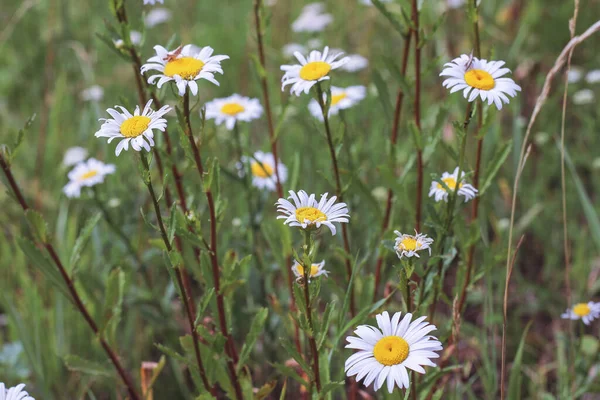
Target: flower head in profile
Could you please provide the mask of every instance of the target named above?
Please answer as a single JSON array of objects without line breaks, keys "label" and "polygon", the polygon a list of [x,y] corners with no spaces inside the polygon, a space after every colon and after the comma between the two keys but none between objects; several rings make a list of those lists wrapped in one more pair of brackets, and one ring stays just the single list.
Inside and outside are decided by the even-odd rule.
[{"label": "flower head in profile", "polygon": [[281,197],[277,202],[277,211],[281,213],[277,218],[280,219],[285,219],[284,224],[291,226],[297,226],[303,229],[318,229],[323,225],[327,226],[330,230],[333,236],[336,234],[335,222],[342,223],[349,223],[349,218],[348,209],[346,203],[336,203],[337,197],[334,196],[329,199],[327,193],[323,194],[319,202],[316,201],[314,193],[309,196],[303,189],[297,193],[290,190],[289,193],[293,203]]},{"label": "flower head in profile", "polygon": [[62,160],[63,165],[67,166],[71,166],[79,163],[85,160],[89,152],[85,148],[76,146],[74,147],[68,148],[63,157],[63,162]]},{"label": "flower head in profile", "polygon": [[263,112],[263,108],[258,99],[242,96],[237,93],[225,98],[218,98],[206,103],[206,119],[214,119],[217,125],[225,124],[228,130],[232,130],[237,121],[241,121],[248,122],[260,118]]},{"label": "flower head in profile", "polygon": [[429,238],[424,234],[420,234],[415,231],[415,235],[404,234],[396,230],[394,232],[397,236],[394,247],[399,258],[407,257],[409,258],[414,256],[418,258],[420,257],[418,253],[419,251],[428,250],[431,256],[431,249],[430,245],[433,243],[433,239]]},{"label": "flower head in profile", "polygon": [[576,304],[571,308],[567,309],[560,317],[564,319],[577,320],[581,319],[585,325],[589,325],[591,321],[600,317],[600,303],[596,303],[591,301],[587,303],[580,303]]},{"label": "flower head in profile", "polygon": [[226,55],[212,55],[214,51],[211,47],[207,46],[200,49],[191,45],[186,45],[178,48],[171,52],[161,46],[158,45],[154,47],[156,55],[150,58],[141,68],[141,73],[143,74],[148,71],[158,71],[158,73],[149,77],[148,83],[156,84],[159,89],[164,83],[172,81],[176,84],[180,96],[184,95],[188,86],[193,96],[198,94],[198,86],[196,81],[202,79],[208,80],[218,86],[220,86],[214,75],[215,73],[224,74],[220,63],[230,57]]},{"label": "flower head in profile", "polygon": [[395,313],[391,319],[387,311],[376,315],[377,327],[366,325],[361,325],[353,332],[359,337],[351,336],[347,337],[348,343],[345,347],[360,350],[345,361],[345,372],[348,377],[355,376],[356,381],[363,380],[363,384],[367,387],[373,383],[373,388],[376,392],[387,382],[387,390],[391,394],[395,387],[408,388],[410,384],[408,369],[422,374],[426,373],[423,366],[437,366],[431,359],[440,357],[436,352],[442,350],[441,342],[428,333],[437,329],[434,325],[425,322],[426,317],[421,317],[411,322],[412,314],[408,313],[401,319],[401,312]]},{"label": "flower head in profile", "polygon": [[477,195],[478,191],[475,187],[465,182],[464,176],[465,176],[464,171],[461,171],[461,176],[459,180],[458,175],[459,167],[456,167],[452,174],[444,172],[440,180],[444,183],[446,187],[437,181],[432,182],[429,193],[429,197],[434,197],[436,202],[443,200],[447,202],[448,198],[448,193],[446,188],[447,187],[453,192],[455,191],[458,183],[458,189],[457,194],[464,197],[464,201],[466,202],[472,199]]},{"label": "flower head in profile", "polygon": [[25,391],[23,389],[25,386],[25,384],[20,384],[14,387],[6,389],[4,383],[0,382],[0,400],[36,400],[32,397]]},{"label": "flower head in profile", "polygon": [[312,3],[305,6],[302,10],[300,15],[292,24],[292,31],[297,32],[320,32],[333,21],[333,15],[324,12],[325,8],[323,3]]},{"label": "flower head in profile", "polygon": [[[363,86],[352,86],[344,88],[331,86],[331,102],[328,115],[329,116],[338,114],[340,110],[351,108],[366,97],[366,88]],[[312,99],[309,103],[308,107],[311,114],[322,121],[323,119],[323,115],[320,104],[318,103],[316,99]]]},{"label": "flower head in profile", "polygon": [[[315,278],[322,275],[326,276],[327,278],[329,271],[324,269],[325,261],[321,261],[320,263],[313,263],[309,275],[309,283],[311,278]],[[292,267],[292,271],[295,276],[297,281],[303,280],[305,272],[303,266],[296,261],[294,261],[294,265]]]},{"label": "flower head in profile", "polygon": [[[248,165],[252,178],[252,185],[260,190],[275,191],[277,187],[276,183],[275,166],[275,159],[272,153],[265,153],[261,151],[257,151],[250,157],[243,156],[241,161],[237,166],[241,176],[245,176],[245,166]],[[288,170],[285,165],[279,161],[277,163],[277,171],[281,183],[286,183]]]},{"label": "flower head in profile", "polygon": [[115,166],[111,164],[106,164],[91,157],[89,160],[77,164],[68,174],[69,182],[63,189],[63,191],[67,197],[71,198],[76,197],[80,197],[81,189],[83,187],[91,187],[103,182],[106,175],[111,174],[115,172]]},{"label": "flower head in profile", "polygon": [[153,130],[156,129],[162,131],[166,130],[167,122],[163,116],[170,111],[171,107],[166,105],[154,112],[150,107],[152,102],[151,99],[140,113],[140,106],[136,106],[133,114],[121,106],[116,106],[107,110],[112,118],[108,119],[101,118],[100,121],[104,121],[99,131],[95,133],[95,137],[107,137],[109,143],[116,138],[121,139],[116,148],[115,154],[118,156],[123,149],[127,151],[130,143],[132,148],[137,151],[141,151],[142,148],[149,152],[154,145],[153,134]]},{"label": "flower head in profile", "polygon": [[453,93],[462,90],[465,98],[470,102],[474,101],[479,96],[483,102],[487,101],[490,106],[493,102],[499,110],[503,108],[503,104],[509,104],[509,96],[514,98],[521,89],[513,80],[503,76],[510,72],[509,68],[503,68],[505,61],[489,61],[464,54],[459,57],[444,65],[444,69],[439,75],[449,77],[444,80],[442,85],[447,88]]},{"label": "flower head in profile", "polygon": [[325,47],[323,52],[315,50],[310,52],[308,58],[296,51],[294,55],[300,63],[300,65],[282,65],[281,70],[286,72],[282,78],[282,92],[286,86],[292,84],[291,93],[296,94],[298,97],[303,91],[306,95],[317,82],[330,79],[329,75],[330,71],[338,68],[348,62],[348,58],[336,59],[344,53],[329,54],[329,48]]}]

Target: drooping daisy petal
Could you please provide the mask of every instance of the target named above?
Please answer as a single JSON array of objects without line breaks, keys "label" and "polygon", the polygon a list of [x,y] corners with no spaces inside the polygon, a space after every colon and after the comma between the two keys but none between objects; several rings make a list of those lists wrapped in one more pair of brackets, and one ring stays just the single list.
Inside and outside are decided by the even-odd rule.
[{"label": "drooping daisy petal", "polygon": [[[472,199],[477,195],[478,191],[475,187],[465,182],[465,177],[464,179],[465,172],[461,170],[461,176],[459,180],[458,175],[459,167],[456,167],[452,174],[444,172],[441,179],[444,183],[451,191],[455,191],[457,183],[459,187],[457,194],[464,197],[464,201],[466,202]],[[434,197],[436,202],[443,200],[447,202],[448,200],[448,193],[446,187],[438,182],[434,181],[431,185],[429,193],[429,197]]]},{"label": "drooping daisy petal", "polygon": [[[252,185],[261,190],[274,191],[277,189],[277,185],[275,171],[275,159],[272,153],[265,153],[261,151],[257,151],[250,157],[243,156],[241,161],[237,165],[240,176],[245,176],[246,166],[248,166],[252,177]],[[277,163],[277,171],[280,181],[282,184],[286,182],[288,173],[287,168],[284,164],[279,161]]]},{"label": "drooping daisy petal", "polygon": [[[366,97],[366,87],[358,85],[360,86],[352,86],[344,88],[331,86],[331,102],[328,115],[329,116],[338,114],[340,110],[351,108]],[[320,104],[318,103],[316,99],[312,99],[309,103],[308,107],[311,114],[316,118],[323,120],[323,116]]]},{"label": "drooping daisy petal", "polygon": [[115,172],[115,166],[112,164],[106,164],[93,158],[77,164],[68,174],[69,182],[63,189],[63,191],[67,197],[71,198],[76,197],[80,197],[81,188],[94,186],[104,181],[104,177]]},{"label": "drooping daisy petal", "polygon": [[215,119],[215,123],[218,125],[225,123],[227,129],[232,130],[237,121],[241,121],[248,122],[260,118],[263,112],[263,108],[258,99],[242,96],[238,94],[234,94],[228,97],[214,99],[206,103],[206,119]]},{"label": "drooping daisy petal", "polygon": [[431,256],[431,250],[430,246],[433,242],[433,239],[429,238],[424,234],[420,234],[415,231],[415,235],[404,234],[396,230],[394,232],[397,236],[394,247],[399,258],[416,256],[415,257],[419,258],[418,252],[424,250],[428,250]]},{"label": "drooping daisy petal", "polygon": [[589,325],[591,321],[600,317],[600,303],[589,301],[591,302],[585,303],[579,303],[575,304],[572,308],[567,309],[561,316],[561,318],[566,319],[577,320],[581,319],[584,323],[584,324]]},{"label": "drooping daisy petal", "polygon": [[[311,269],[309,276],[309,283],[311,279],[323,275],[327,278],[329,271],[324,269],[325,261],[321,261],[320,263],[316,263],[312,264]],[[292,271],[295,276],[297,281],[303,280],[304,276],[304,267],[295,260],[293,266],[291,267]]]}]

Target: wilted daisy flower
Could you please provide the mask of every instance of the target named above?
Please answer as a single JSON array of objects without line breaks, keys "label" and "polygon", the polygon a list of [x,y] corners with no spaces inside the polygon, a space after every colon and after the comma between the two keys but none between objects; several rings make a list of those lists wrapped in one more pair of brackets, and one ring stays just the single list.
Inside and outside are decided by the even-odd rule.
[{"label": "wilted daisy flower", "polygon": [[598,70],[595,70],[589,71],[586,75],[585,79],[587,83],[592,84],[599,83],[600,81],[600,70],[596,69]]},{"label": "wilted daisy flower", "polygon": [[583,105],[590,104],[594,102],[595,96],[594,92],[592,90],[588,89],[583,89],[574,93],[572,97],[573,103],[577,105]]},{"label": "wilted daisy flower", "polygon": [[104,92],[103,88],[98,85],[93,85],[83,90],[80,94],[81,99],[84,101],[90,101],[99,102],[103,97]]},{"label": "wilted daisy flower", "polygon": [[564,319],[577,320],[581,319],[587,326],[592,321],[600,316],[600,303],[596,303],[591,301],[587,303],[580,303],[576,304],[571,308],[567,309],[566,312],[560,316]]},{"label": "wilted daisy flower", "polygon": [[360,55],[356,54],[352,54],[347,56],[348,60],[345,64],[340,67],[343,71],[354,72],[367,68],[369,63],[368,59]]},{"label": "wilted daisy flower", "polygon": [[167,120],[161,117],[170,111],[170,106],[166,105],[154,112],[150,107],[152,99],[145,106],[141,114],[139,106],[136,106],[133,116],[128,110],[121,106],[114,106],[122,111],[120,112],[116,109],[110,108],[106,111],[112,116],[112,119],[99,119],[104,122],[99,130],[95,134],[96,137],[107,137],[109,143],[116,138],[122,139],[117,146],[115,153],[118,156],[123,149],[128,150],[130,141],[133,149],[140,152],[142,148],[149,152],[150,148],[154,146],[153,131],[155,129],[162,131],[166,130]]},{"label": "wilted daisy flower", "polygon": [[298,52],[293,53],[301,65],[282,65],[281,70],[286,72],[282,78],[282,92],[287,85],[292,84],[291,92],[299,96],[303,92],[307,94],[309,91],[317,82],[330,79],[328,75],[330,71],[338,68],[347,62],[349,58],[343,58],[337,61],[335,60],[344,53],[333,54],[329,55],[329,49],[326,45],[323,52],[315,50],[310,52],[308,59]]},{"label": "wilted daisy flower", "polygon": [[[458,167],[456,167],[452,174],[444,172],[441,179],[449,189],[453,192],[455,191],[457,183],[459,184],[458,195],[463,196],[466,202],[474,198],[478,191],[476,188],[471,185],[464,182],[464,171],[461,171],[461,176],[458,180]],[[436,203],[443,199],[444,201],[448,201],[448,194],[445,187],[441,183],[434,181],[431,185],[429,196],[430,197],[434,196]]]},{"label": "wilted daisy flower", "polygon": [[[323,275],[327,277],[329,272],[324,269],[325,261],[321,261],[321,263],[316,263],[312,264],[309,277],[309,283],[311,278],[315,278],[319,276]],[[292,267],[292,271],[295,276],[297,281],[298,281],[304,278],[304,270],[303,266],[296,261],[294,261],[294,265]]]},{"label": "wilted daisy flower", "polygon": [[292,24],[292,30],[295,32],[320,32],[333,21],[333,16],[327,13],[323,13],[324,9],[324,5],[321,3],[312,3],[305,6],[302,10],[300,15]]},{"label": "wilted daisy flower", "polygon": [[225,98],[218,98],[206,103],[206,119],[215,119],[215,123],[220,126],[224,121],[227,129],[232,130],[237,121],[241,121],[248,122],[255,119],[260,118],[263,112],[263,108],[258,99],[242,96],[237,93]]},{"label": "wilted daisy flower", "polygon": [[168,21],[171,19],[171,13],[168,9],[160,8],[155,8],[148,12],[145,17],[144,20],[145,25],[150,28]]},{"label": "wilted daisy flower", "polygon": [[69,182],[63,189],[63,191],[67,197],[71,198],[76,197],[80,197],[81,187],[91,187],[103,182],[105,175],[115,173],[115,166],[111,164],[106,164],[91,157],[89,160],[77,164],[68,174]]},{"label": "wilted daisy flower", "polygon": [[396,230],[394,233],[398,236],[395,240],[395,245],[394,247],[399,258],[416,256],[415,257],[419,258],[418,252],[424,250],[428,250],[431,256],[431,250],[430,246],[433,242],[433,239],[429,238],[424,234],[420,234],[415,231],[415,235],[404,234]]},{"label": "wilted daisy flower", "polygon": [[297,193],[289,191],[290,197],[293,201],[293,205],[288,199],[280,198],[277,202],[277,211],[283,214],[278,216],[277,219],[285,219],[284,224],[291,226],[298,226],[304,229],[320,228],[323,225],[327,226],[334,236],[336,232],[336,227],[332,224],[336,222],[343,223],[349,223],[349,218],[348,209],[346,203],[340,203],[334,204],[338,197],[334,196],[327,200],[328,194],[326,193],[321,196],[321,200],[317,202],[314,194],[308,195],[303,189]]},{"label": "wilted daisy flower", "polygon": [[[237,165],[241,176],[244,176],[245,172],[245,165],[249,165],[253,186],[261,190],[276,191],[275,160],[272,153],[265,153],[261,151],[256,151],[252,157],[243,156],[241,162]],[[277,164],[277,170],[281,184],[287,181],[287,167],[279,161]]]},{"label": "wilted daisy flower", "polygon": [[[362,86],[352,86],[345,88],[331,86],[331,102],[328,115],[329,116],[338,114],[340,110],[352,107],[366,97],[366,87]],[[323,114],[319,103],[313,98],[309,103],[308,107],[311,114],[318,119],[323,120]]]},{"label": "wilted daisy flower", "polygon": [[71,147],[65,152],[62,163],[66,166],[71,166],[81,162],[87,158],[88,152],[85,148],[81,147]]},{"label": "wilted daisy flower", "polygon": [[470,102],[474,101],[478,96],[490,106],[493,102],[498,109],[502,109],[503,103],[508,104],[510,99],[507,96],[515,97],[517,93],[522,88],[511,79],[503,76],[510,72],[510,69],[501,67],[506,63],[503,61],[489,61],[464,54],[459,57],[444,65],[445,67],[439,75],[450,77],[443,82],[443,86],[449,89],[451,94],[463,89],[463,95]]},{"label": "wilted daisy flower", "polygon": [[437,366],[431,359],[440,357],[436,352],[442,350],[441,342],[434,337],[428,334],[432,331],[438,329],[433,325],[423,321],[427,318],[422,316],[411,323],[412,315],[408,312],[400,322],[401,312],[396,312],[390,320],[388,312],[376,315],[378,328],[368,325],[360,325],[354,332],[358,337],[350,336],[345,339],[349,342],[345,347],[360,350],[348,358],[345,363],[345,372],[348,377],[355,376],[356,382],[364,379],[363,384],[367,387],[374,383],[374,391],[379,390],[387,379],[387,388],[389,393],[393,392],[395,386],[401,388],[408,388],[410,384],[409,374],[406,368],[422,374],[426,373],[423,366]]},{"label": "wilted daisy flower", "polygon": [[212,56],[214,50],[208,46],[204,47],[199,51],[193,45],[187,45],[170,52],[162,46],[158,45],[154,47],[157,55],[152,57],[141,68],[142,74],[148,71],[156,70],[160,74],[153,75],[148,79],[148,83],[153,84],[158,80],[157,87],[160,88],[165,82],[174,81],[179,91],[180,96],[184,95],[188,86],[193,95],[197,95],[198,91],[198,86],[195,80],[205,79],[219,86],[219,84],[214,77],[214,73],[224,74],[220,62],[230,58],[226,55],[220,55]]},{"label": "wilted daisy flower", "polygon": [[29,396],[27,392],[23,390],[26,384],[20,384],[12,388],[6,389],[4,383],[0,382],[0,400],[35,400],[33,397]]}]

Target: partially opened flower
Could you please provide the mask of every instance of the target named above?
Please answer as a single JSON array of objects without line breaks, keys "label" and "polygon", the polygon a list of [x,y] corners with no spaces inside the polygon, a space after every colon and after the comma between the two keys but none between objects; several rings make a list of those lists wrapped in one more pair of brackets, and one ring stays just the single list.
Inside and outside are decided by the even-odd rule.
[{"label": "partially opened flower", "polygon": [[329,75],[330,71],[338,68],[348,62],[348,58],[336,59],[344,53],[329,54],[329,48],[325,47],[323,53],[316,50],[311,51],[307,59],[297,51],[294,55],[300,63],[300,65],[282,65],[281,70],[286,72],[282,78],[282,92],[286,86],[292,84],[291,93],[296,94],[298,97],[303,91],[306,95],[317,82],[330,79]]},{"label": "partially opened flower", "polygon": [[[277,187],[276,183],[275,166],[275,159],[272,153],[265,153],[261,151],[256,151],[252,157],[243,156],[241,162],[237,165],[241,176],[244,176],[245,172],[245,165],[249,165],[251,176],[252,174],[252,185],[257,188],[262,190],[275,191]],[[277,166],[277,170],[279,177],[281,183],[285,183],[287,179],[287,169],[285,165],[278,160]]]},{"label": "partially opened flower", "polygon": [[137,151],[141,151],[142,148],[149,152],[154,145],[153,134],[154,129],[162,131],[166,130],[167,122],[163,116],[170,111],[171,107],[166,105],[154,112],[150,107],[152,100],[149,100],[141,113],[138,105],[132,114],[122,106],[115,106],[115,109],[110,108],[106,111],[113,117],[110,119],[100,119],[103,123],[99,131],[95,133],[95,137],[107,137],[109,144],[114,138],[122,139],[117,146],[115,153],[118,156],[123,149],[127,151],[130,143],[132,148]]},{"label": "partially opened flower", "polygon": [[75,197],[80,197],[81,187],[90,187],[103,182],[106,175],[111,174],[115,172],[115,166],[111,164],[106,164],[93,158],[78,164],[68,173],[69,183],[62,189],[66,196],[70,198]]},{"label": "partially opened flower", "polygon": [[430,246],[433,242],[433,239],[429,238],[424,234],[420,234],[415,231],[415,235],[404,234],[396,230],[394,232],[397,236],[394,247],[399,258],[408,257],[420,257],[418,253],[420,251],[427,250],[431,256],[431,250]]},{"label": "partially opened flower", "polygon": [[561,316],[561,318],[566,319],[577,320],[581,319],[587,326],[592,321],[600,316],[600,303],[596,303],[591,301],[587,303],[580,303],[576,304],[571,308],[567,309]]},{"label": "partially opened flower", "polygon": [[433,196],[436,202],[443,200],[447,202],[448,198],[447,186],[453,193],[456,189],[456,185],[458,184],[458,189],[457,194],[464,197],[464,201],[466,202],[472,199],[477,195],[478,191],[475,187],[465,182],[464,176],[465,176],[464,171],[461,171],[461,176],[459,180],[458,175],[459,167],[456,167],[452,174],[444,172],[441,179],[444,183],[446,187],[439,182],[433,181],[429,192],[429,197]]},{"label": "partially opened flower", "polygon": [[228,97],[214,99],[206,103],[206,119],[215,119],[215,123],[218,125],[225,123],[227,129],[232,130],[237,121],[241,121],[248,122],[255,119],[260,118],[263,112],[263,108],[258,99],[242,96],[238,94],[234,94]]},{"label": "partially opened flower", "polygon": [[347,377],[356,376],[356,381],[362,381],[366,388],[372,384],[375,391],[379,390],[387,381],[388,392],[392,393],[395,387],[408,388],[410,384],[408,369],[422,374],[426,373],[423,366],[437,366],[431,359],[440,357],[436,352],[442,350],[441,342],[434,337],[428,334],[438,328],[424,321],[427,317],[421,317],[411,322],[412,314],[407,313],[401,321],[401,312],[395,313],[391,319],[387,311],[376,315],[378,328],[370,325],[360,325],[354,332],[358,337],[350,336],[345,339],[349,342],[345,347],[360,350],[348,358],[345,363],[345,370]]},{"label": "partially opened flower", "polygon": [[449,89],[451,93],[463,90],[463,95],[470,103],[479,96],[483,102],[487,101],[488,105],[495,104],[498,109],[502,109],[503,103],[508,105],[509,99],[507,96],[515,97],[521,89],[513,80],[503,76],[511,71],[507,68],[503,68],[505,61],[489,61],[464,54],[459,57],[444,65],[444,69],[439,75],[449,77],[443,81],[443,86]]},{"label": "partially opened flower", "polygon": [[25,386],[25,384],[20,384],[12,388],[6,389],[4,383],[0,382],[0,400],[36,400],[32,397],[25,391],[23,389]]},{"label": "partially opened flower", "polygon": [[290,190],[289,193],[293,203],[281,197],[277,202],[277,211],[283,214],[276,217],[279,219],[285,219],[284,224],[291,226],[297,226],[303,229],[317,229],[324,225],[328,227],[334,236],[336,232],[335,222],[344,223],[349,223],[349,218],[348,209],[346,203],[335,203],[338,197],[334,196],[329,199],[327,193],[322,195],[319,202],[316,201],[314,193],[309,196],[303,189],[297,193]]},{"label": "partially opened flower", "polygon": [[[311,278],[315,278],[319,276],[323,275],[327,277],[329,272],[324,269],[325,261],[321,261],[320,263],[313,263],[310,270],[309,275],[309,283]],[[295,276],[297,281],[298,281],[304,278],[304,267],[296,261],[294,261],[294,265],[292,267],[292,271]]]},{"label": "partially opened flower", "polygon": [[[363,86],[352,86],[344,88],[331,86],[331,102],[328,115],[329,116],[338,114],[340,110],[351,108],[366,97],[366,88]],[[323,115],[320,104],[318,103],[316,99],[312,99],[309,103],[308,107],[311,114],[318,119],[323,120]]]},{"label": "partially opened flower", "polygon": [[213,75],[216,73],[224,74],[220,62],[230,58],[226,55],[212,55],[214,51],[211,47],[207,46],[199,49],[191,45],[186,45],[171,52],[161,46],[158,45],[154,47],[156,55],[150,58],[141,68],[142,74],[148,71],[158,71],[159,73],[149,77],[148,83],[156,84],[159,89],[164,83],[172,81],[176,84],[180,96],[184,95],[188,86],[194,97],[198,92],[198,86],[196,81],[200,79],[205,79],[219,86],[218,82]]}]

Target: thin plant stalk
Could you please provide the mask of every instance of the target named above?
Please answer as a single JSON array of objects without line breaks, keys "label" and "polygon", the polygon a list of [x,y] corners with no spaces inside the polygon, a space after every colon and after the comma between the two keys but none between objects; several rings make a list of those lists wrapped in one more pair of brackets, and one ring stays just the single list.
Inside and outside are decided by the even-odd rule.
[{"label": "thin plant stalk", "polygon": [[[412,28],[415,44],[415,86],[414,109],[414,119],[416,126],[419,131],[421,130],[421,48],[419,30],[419,14],[417,0],[412,0],[412,13],[411,17],[412,21]],[[422,215],[423,174],[423,156],[421,148],[417,148],[417,177],[416,200],[416,217],[415,230],[420,231]],[[412,392],[416,395],[416,391]]]},{"label": "thin plant stalk", "polygon": [[[45,241],[40,243],[45,248],[58,270],[76,307],[87,323],[100,343],[127,389],[128,393],[132,400],[141,400],[142,398],[138,393],[136,386],[128,372],[124,369],[115,351],[102,336],[98,327],[80,296],[76,288],[73,280],[62,263],[52,243]],[[19,204],[24,212],[30,210],[13,175],[7,160],[0,153],[0,165],[7,180],[11,190],[14,194]]]}]

